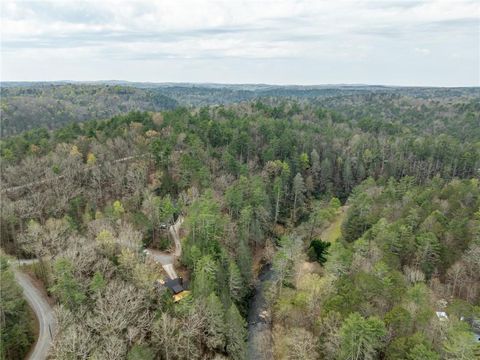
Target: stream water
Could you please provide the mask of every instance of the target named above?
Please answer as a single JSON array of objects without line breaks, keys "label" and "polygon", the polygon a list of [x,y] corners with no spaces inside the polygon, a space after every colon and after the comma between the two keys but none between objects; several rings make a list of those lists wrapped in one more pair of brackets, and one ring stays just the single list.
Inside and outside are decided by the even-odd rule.
[{"label": "stream water", "polygon": [[265,286],[267,282],[273,280],[274,276],[274,273],[270,264],[267,264],[262,267],[256,283],[253,296],[249,303],[248,322],[248,359],[255,360],[269,360],[273,359],[273,354],[271,322],[271,311],[268,306],[265,296]]}]

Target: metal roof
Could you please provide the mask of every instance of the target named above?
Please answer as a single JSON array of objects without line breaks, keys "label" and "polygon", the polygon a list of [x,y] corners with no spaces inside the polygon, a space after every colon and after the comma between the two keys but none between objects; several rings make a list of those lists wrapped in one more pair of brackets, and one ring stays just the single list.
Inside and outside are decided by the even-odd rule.
[{"label": "metal roof", "polygon": [[165,283],[166,286],[173,291],[174,294],[177,294],[183,291],[184,290],[183,286],[183,282],[182,278],[177,278],[173,279],[168,279]]}]

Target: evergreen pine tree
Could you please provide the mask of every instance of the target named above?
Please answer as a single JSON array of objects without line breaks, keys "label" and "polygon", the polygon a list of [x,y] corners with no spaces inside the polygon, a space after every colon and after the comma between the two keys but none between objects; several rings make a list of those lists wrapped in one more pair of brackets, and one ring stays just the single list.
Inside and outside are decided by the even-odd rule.
[{"label": "evergreen pine tree", "polygon": [[231,304],[230,308],[226,311],[226,332],[225,330],[226,335],[227,347],[226,345],[227,351],[232,359],[237,360],[246,359],[246,337],[247,339],[246,323],[240,314],[235,304]]},{"label": "evergreen pine tree", "polygon": [[222,304],[218,297],[212,292],[208,297],[205,304],[206,326],[205,333],[206,331],[206,343],[208,347],[212,350],[216,350],[223,351],[225,347],[225,329],[224,312]]}]

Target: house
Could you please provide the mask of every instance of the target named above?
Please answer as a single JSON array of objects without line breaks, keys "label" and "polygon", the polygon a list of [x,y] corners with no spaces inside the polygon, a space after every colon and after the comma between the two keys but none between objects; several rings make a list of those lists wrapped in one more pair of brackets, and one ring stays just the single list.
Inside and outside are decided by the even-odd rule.
[{"label": "house", "polygon": [[183,290],[184,292],[183,283],[183,279],[179,277],[179,278],[172,279],[168,279],[165,283],[165,286],[169,288],[175,295],[181,293]]},{"label": "house", "polygon": [[155,281],[161,286],[163,286],[171,290],[173,294],[173,298],[174,302],[178,302],[190,294],[190,291],[186,290],[185,291],[183,280],[182,278],[175,278],[175,279],[159,280]]}]

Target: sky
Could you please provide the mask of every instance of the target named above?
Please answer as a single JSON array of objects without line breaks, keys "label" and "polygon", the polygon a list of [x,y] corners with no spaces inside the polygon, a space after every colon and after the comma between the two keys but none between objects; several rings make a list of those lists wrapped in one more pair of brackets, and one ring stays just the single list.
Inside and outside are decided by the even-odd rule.
[{"label": "sky", "polygon": [[200,0],[117,1],[109,0],[79,1],[25,1],[1,0],[1,38],[0,77],[1,81],[113,80],[164,82],[266,83],[271,84],[372,84],[418,86],[480,86],[480,0],[387,0],[375,1],[307,0],[230,0],[222,1]]}]

